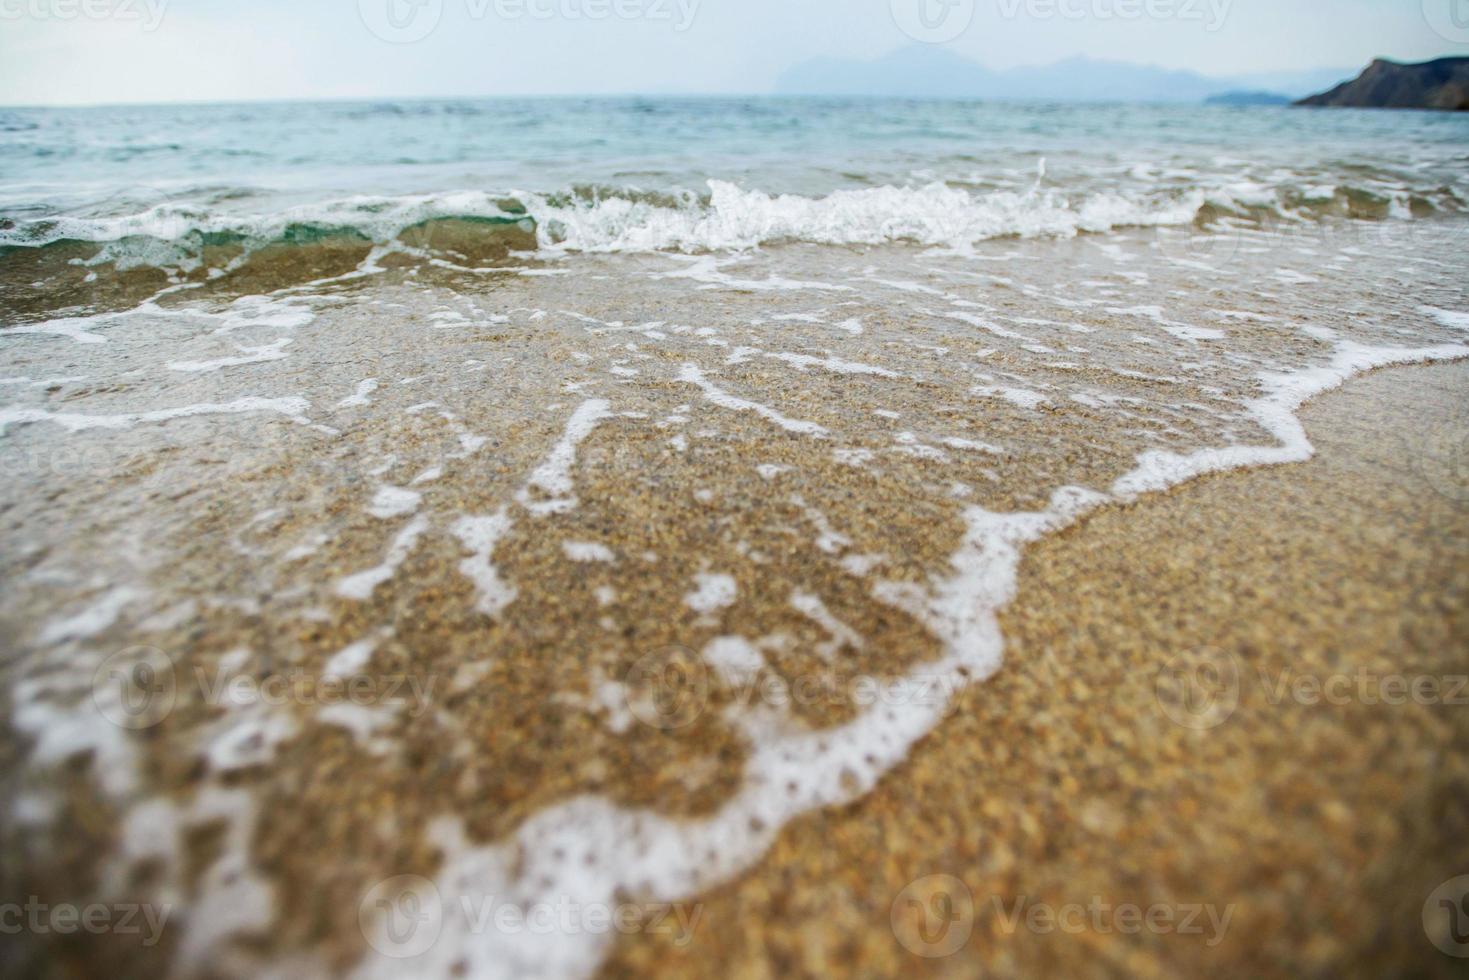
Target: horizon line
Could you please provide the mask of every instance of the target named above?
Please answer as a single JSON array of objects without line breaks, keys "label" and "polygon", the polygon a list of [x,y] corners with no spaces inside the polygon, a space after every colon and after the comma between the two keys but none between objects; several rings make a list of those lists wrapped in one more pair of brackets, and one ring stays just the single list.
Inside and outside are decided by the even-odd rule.
[{"label": "horizon line", "polygon": [[1195,108],[1205,105],[1205,99],[1164,101],[1139,99],[1059,99],[1046,97],[947,95],[906,95],[875,93],[786,93],[774,92],[744,93],[736,92],[680,93],[625,92],[621,93],[550,93],[471,95],[354,96],[314,96],[243,99],[54,103],[0,103],[0,111],[125,109],[249,106],[501,101],[612,100],[646,99],[651,100],[823,100],[913,102],[961,102],[1019,105],[1116,106],[1139,106]]}]

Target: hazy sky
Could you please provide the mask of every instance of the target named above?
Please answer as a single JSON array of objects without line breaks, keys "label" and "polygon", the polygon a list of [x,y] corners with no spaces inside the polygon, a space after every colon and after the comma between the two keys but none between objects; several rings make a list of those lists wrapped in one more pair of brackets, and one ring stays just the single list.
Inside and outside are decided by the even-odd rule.
[{"label": "hazy sky", "polygon": [[1315,67],[1358,66],[1379,55],[1412,60],[1469,52],[1469,0],[0,0],[0,104],[505,94],[764,92],[789,65],[817,56],[872,58],[913,42],[913,33],[943,38],[967,24],[947,47],[996,68],[1045,63],[1076,55],[1187,68],[1214,75]]}]

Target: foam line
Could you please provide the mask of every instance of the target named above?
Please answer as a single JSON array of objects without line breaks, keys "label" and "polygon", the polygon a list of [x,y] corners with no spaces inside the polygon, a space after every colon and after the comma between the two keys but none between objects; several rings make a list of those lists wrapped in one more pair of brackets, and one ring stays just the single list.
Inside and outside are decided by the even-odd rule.
[{"label": "foam line", "polygon": [[[1075,486],[1056,490],[1046,510],[1000,515],[974,506],[964,512],[965,536],[949,562],[949,572],[927,583],[878,582],[873,596],[916,617],[941,644],[940,658],[886,683],[873,706],[836,729],[806,732],[754,712],[741,718],[750,748],[743,787],[716,814],[700,819],[672,819],[586,795],[538,812],[505,840],[483,846],[469,840],[461,818],[446,816],[434,822],[429,835],[444,857],[434,882],[445,911],[439,941],[414,964],[418,975],[451,977],[457,969],[486,980],[534,975],[593,976],[614,936],[558,930],[547,936],[475,928],[462,911],[493,899],[528,906],[567,900],[614,905],[623,894],[642,901],[673,901],[719,885],[757,863],[791,819],[820,808],[847,804],[865,795],[940,722],[955,692],[990,677],[1001,667],[1003,643],[996,614],[1013,599],[1024,546],[1064,528],[1100,505],[1175,485],[1207,471],[1307,459],[1312,449],[1294,412],[1305,400],[1373,367],[1467,357],[1469,346],[1449,345],[1411,350],[1372,348],[1343,343],[1329,365],[1264,379],[1268,393],[1252,405],[1255,416],[1282,445],[1202,451],[1163,466],[1161,455],[1145,453],[1134,470],[1116,481],[1111,495]],[[397,977],[402,963],[370,953],[355,970],[359,978]]]}]

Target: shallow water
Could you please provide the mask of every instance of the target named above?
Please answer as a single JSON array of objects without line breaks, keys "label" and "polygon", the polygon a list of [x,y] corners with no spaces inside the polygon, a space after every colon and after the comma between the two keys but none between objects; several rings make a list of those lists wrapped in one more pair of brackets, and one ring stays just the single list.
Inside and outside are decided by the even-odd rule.
[{"label": "shallow water", "polygon": [[[1134,175],[1148,143],[1059,135],[1083,110],[918,107],[929,130],[977,116],[1096,147],[1045,172],[1009,148],[1014,171],[974,162],[1001,191],[946,184],[870,190],[836,205],[805,159],[830,139],[771,136],[795,178],[753,153],[732,179],[815,196],[779,202],[743,191],[639,212],[617,230],[666,247],[569,249],[527,192],[526,228],[436,225],[422,238],[387,223],[368,233],[194,248],[187,232],[151,261],[131,242],[126,263],[94,241],[28,245],[9,253],[11,311],[0,335],[1,627],[10,639],[0,715],[20,739],[1,756],[12,788],[9,857],[26,887],[57,895],[172,902],[179,912],[158,948],[94,948],[130,969],[393,973],[408,950],[424,975],[580,975],[594,971],[612,936],[582,929],[541,935],[480,929],[460,911],[489,895],[523,904],[682,900],[749,867],[794,816],[862,796],[941,720],[954,692],[1003,668],[996,612],[1009,601],[1022,549],[1092,508],[1165,489],[1206,472],[1307,459],[1311,449],[1293,414],[1303,400],[1369,367],[1469,355],[1462,155],[1436,117],[1302,114],[1289,141],[1275,113],[1184,116],[1173,110],[1110,110],[1194,162],[1172,189]],[[377,885],[405,872],[423,878],[437,942],[404,950]],[[1127,192],[1178,220],[1078,222],[1126,154]],[[1208,207],[1207,168],[1240,185],[1283,167],[1269,206]],[[1317,173],[1358,179],[1341,208],[1303,212],[1287,192]],[[953,195],[1011,212],[1037,225],[984,230]],[[901,173],[896,137],[865,165],[885,180]],[[915,200],[931,200],[942,235],[911,234]],[[702,123],[753,145],[739,114]],[[553,149],[585,119],[545,121]],[[442,107],[402,125],[453,126]],[[1449,494],[1463,473],[1432,466]],[[718,139],[692,173],[719,163]],[[1056,174],[1091,173],[1076,191]],[[557,211],[595,216],[608,202]],[[1378,156],[1366,178],[1350,160]]]}]

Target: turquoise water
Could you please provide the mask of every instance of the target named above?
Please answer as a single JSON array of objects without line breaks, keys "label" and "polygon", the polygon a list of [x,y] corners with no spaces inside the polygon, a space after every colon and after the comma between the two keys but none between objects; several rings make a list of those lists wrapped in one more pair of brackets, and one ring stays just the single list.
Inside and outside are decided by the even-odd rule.
[{"label": "turquoise water", "polygon": [[[430,217],[499,216],[511,196],[540,223],[542,244],[591,249],[746,247],[783,238],[860,242],[907,238],[946,245],[1000,234],[1066,234],[1132,224],[1183,224],[1205,204],[1242,214],[1263,207],[1290,214],[1330,204],[1340,212],[1365,203],[1368,217],[1460,210],[1469,200],[1469,118],[1434,113],[805,99],[541,99],[0,110],[0,244],[36,245],[58,240],[183,239],[192,233],[226,230],[270,239],[291,223],[347,227],[379,240]],[[692,228],[709,217],[736,228]],[[934,228],[934,220],[956,215],[954,228]],[[836,191],[868,197],[828,201]],[[766,229],[748,227],[754,212]]]}]

